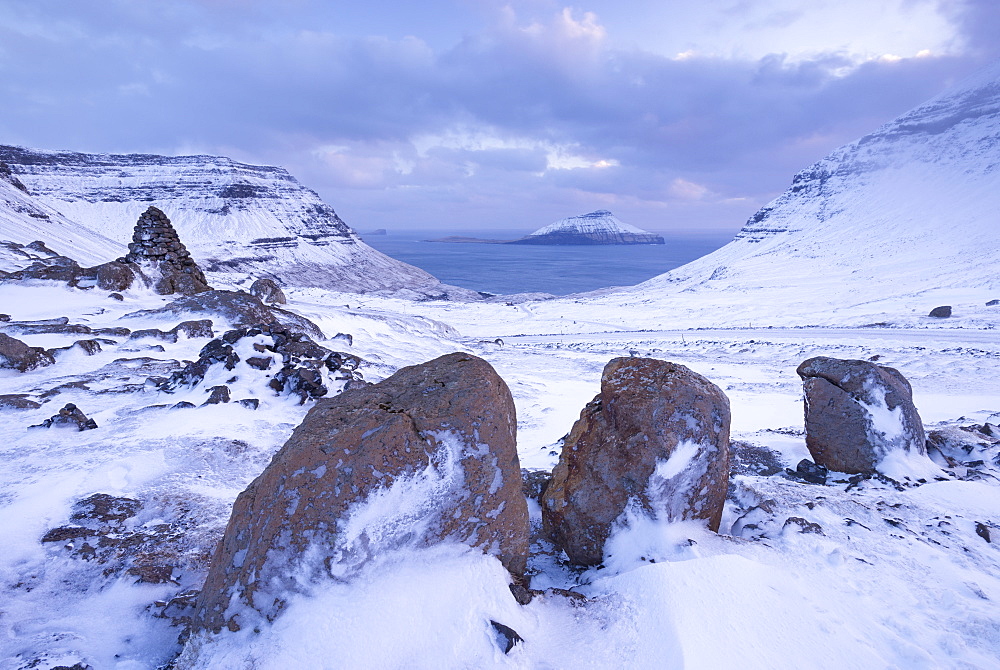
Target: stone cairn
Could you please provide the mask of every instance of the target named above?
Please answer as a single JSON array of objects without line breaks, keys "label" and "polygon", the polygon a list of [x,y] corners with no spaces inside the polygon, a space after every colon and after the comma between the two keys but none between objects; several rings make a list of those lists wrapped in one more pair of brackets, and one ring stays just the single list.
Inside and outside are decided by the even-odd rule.
[{"label": "stone cairn", "polygon": [[162,294],[177,293],[190,294],[211,290],[203,273],[180,240],[168,217],[156,207],[150,206],[139,218],[134,229],[133,241],[128,244],[129,251],[123,261],[140,264],[151,264],[158,268],[162,276],[155,286],[156,292]]}]

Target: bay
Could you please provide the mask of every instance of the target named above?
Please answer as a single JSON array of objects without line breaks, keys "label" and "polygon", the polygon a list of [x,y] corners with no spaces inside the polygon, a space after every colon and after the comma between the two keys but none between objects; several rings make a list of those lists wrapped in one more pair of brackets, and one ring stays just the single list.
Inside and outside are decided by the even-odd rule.
[{"label": "bay", "polygon": [[425,270],[445,283],[491,294],[538,292],[565,295],[615,286],[634,285],[694,260],[728,243],[733,234],[673,235],[664,232],[665,245],[604,245],[582,246],[512,245],[481,243],[449,243],[428,241],[451,235],[466,235],[484,239],[511,240],[532,232],[503,230],[464,232],[433,230],[411,230],[407,231],[391,231],[386,235],[361,235],[365,242],[382,253]]}]

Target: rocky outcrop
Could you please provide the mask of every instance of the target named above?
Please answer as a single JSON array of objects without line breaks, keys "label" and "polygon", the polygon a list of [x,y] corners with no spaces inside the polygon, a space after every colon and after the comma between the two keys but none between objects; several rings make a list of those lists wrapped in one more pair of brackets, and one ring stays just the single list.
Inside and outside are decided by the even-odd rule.
[{"label": "rocky outcrop", "polygon": [[155,277],[154,289],[158,294],[165,295],[176,293],[190,295],[211,290],[203,273],[180,240],[168,217],[156,207],[150,206],[138,219],[133,234],[133,240],[128,246],[130,251],[120,262],[155,267]]},{"label": "rocky outcrop", "polygon": [[952,316],[952,306],[939,306],[934,308],[929,312],[928,316],[936,318],[948,318]]},{"label": "rocky outcrop", "polygon": [[444,541],[462,542],[496,556],[510,572],[521,573],[525,570],[529,527],[515,443],[515,409],[507,386],[485,360],[456,352],[417,366],[403,368],[383,382],[319,401],[262,473],[237,499],[226,532],[215,554],[197,606],[196,626],[207,629],[241,629],[261,616],[272,619],[281,611],[285,599],[314,579],[349,578],[358,567],[394,548],[427,546]]},{"label": "rocky outcrop", "polygon": [[563,549],[574,564],[593,565],[602,562],[604,545],[614,525],[629,508],[661,520],[703,519],[713,531],[718,529],[728,483],[730,411],[728,399],[717,386],[682,365],[646,358],[618,358],[610,361],[603,371],[600,394],[586,406],[564,442],[562,454],[542,497],[543,528],[558,548]]},{"label": "rocky outcrop", "polygon": [[287,300],[283,292],[276,282],[268,278],[262,278],[255,281],[250,288],[250,293],[265,303],[286,304]]},{"label": "rocky outcrop", "polygon": [[913,403],[911,387],[903,375],[895,369],[860,360],[846,360],[824,357],[805,360],[797,369],[804,386],[806,444],[815,462],[831,470],[854,474],[874,474],[883,460],[894,451],[926,455],[924,431],[921,420]]},{"label": "rocky outcrop", "polygon": [[28,426],[32,428],[72,427],[80,431],[96,429],[98,426],[95,420],[86,416],[74,403],[68,403],[56,414],[39,424]]},{"label": "rocky outcrop", "polygon": [[4,333],[0,333],[0,368],[14,369],[20,372],[25,372],[55,363],[54,357],[43,348],[30,346],[20,340],[9,336]]}]

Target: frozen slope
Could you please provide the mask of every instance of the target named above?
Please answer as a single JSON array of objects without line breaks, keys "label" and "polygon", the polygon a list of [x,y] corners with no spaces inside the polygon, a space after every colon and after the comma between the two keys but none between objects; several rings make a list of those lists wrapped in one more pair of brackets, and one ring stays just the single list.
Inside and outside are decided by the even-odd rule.
[{"label": "frozen slope", "polygon": [[0,162],[0,240],[14,242],[22,245],[41,240],[58,253],[71,257],[85,266],[93,266],[113,259],[125,253],[125,245],[117,243],[100,234],[77,225],[52,208],[30,196],[16,177],[8,173]]},{"label": "frozen slope", "polygon": [[951,300],[1000,298],[1000,275],[995,271],[1000,261],[1000,62],[857,141],[843,147],[796,175],[788,190],[753,216],[730,244],[705,257],[639,285],[599,299],[599,303],[692,301],[701,314],[716,310],[709,322],[730,325],[767,320],[775,315],[790,325],[803,322],[826,323],[831,312],[862,315],[891,314],[904,306],[926,315],[928,309]]},{"label": "frozen slope", "polygon": [[136,219],[151,204],[167,213],[184,242],[200,264],[208,270],[244,272],[274,276],[289,285],[316,286],[358,292],[412,290],[418,296],[469,293],[443,285],[424,271],[388,257],[366,245],[316,193],[306,188],[280,167],[248,165],[217,156],[165,156],[142,154],[117,155],[43,151],[0,145],[0,161],[6,162],[31,196],[90,229],[124,243],[130,239]]}]

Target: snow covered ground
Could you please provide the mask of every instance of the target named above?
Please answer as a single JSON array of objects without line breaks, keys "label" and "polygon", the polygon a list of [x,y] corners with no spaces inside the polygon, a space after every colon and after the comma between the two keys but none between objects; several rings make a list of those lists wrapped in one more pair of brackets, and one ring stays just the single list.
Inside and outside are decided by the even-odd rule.
[{"label": "snow covered ground", "polygon": [[[388,555],[348,583],[317,584],[267,630],[224,634],[211,646],[188,649],[190,667],[287,667],[746,668],[1000,668],[1000,550],[976,529],[1000,538],[1000,467],[988,462],[978,470],[942,471],[942,480],[903,490],[875,481],[814,486],[773,474],[736,475],[719,536],[691,524],[666,526],[637,522],[616,536],[603,569],[572,570],[543,555],[532,563],[534,588],[569,588],[588,598],[577,600],[552,593],[519,607],[510,596],[504,571],[494,560],[454,546]],[[69,351],[53,366],[26,373],[0,371],[0,393],[25,393],[46,403],[37,410],[0,410],[0,525],[6,532],[0,559],[0,668],[46,668],[83,662],[95,668],[157,668],[181,649],[162,603],[198,587],[234,497],[255,477],[309,408],[248,385],[233,394],[263,399],[257,411],[234,404],[170,410],[180,399],[203,403],[204,389],[169,396],[142,386],[145,378],[195,357],[208,338],[170,342],[113,338],[95,357]],[[456,350],[471,351],[492,363],[510,386],[518,409],[518,442],[523,467],[548,469],[556,462],[559,441],[598,388],[601,369],[611,358],[632,353],[683,363],[720,385],[733,403],[733,441],[771,450],[776,463],[793,468],[806,453],[798,362],[815,355],[870,359],[896,367],[909,379],[926,426],[983,424],[1000,411],[1000,342],[987,309],[973,319],[859,328],[851,316],[829,315],[824,328],[719,328],[710,309],[698,314],[697,295],[675,305],[698,330],[631,330],[651,317],[628,305],[604,310],[600,319],[572,299],[535,305],[415,303],[309,289],[289,289],[289,308],[316,321],[328,337],[350,332],[354,346],[329,338],[324,345],[363,357],[365,378],[376,381],[398,368]],[[120,534],[165,532],[162,549],[178,567],[171,583],[145,584],[105,563],[81,559],[73,542],[39,542],[48,530],[68,524],[74,502],[96,492],[135,498],[144,507]],[[65,316],[93,327],[172,328],[178,319],[123,319],[124,314],[162,304],[167,298],[134,291],[117,303],[101,291],[0,284],[2,310],[21,321]],[[98,430],[28,429],[71,401],[99,423]],[[515,629],[525,640],[505,656],[492,639],[491,618]],[[83,335],[19,335],[36,346],[62,346]]]}]

